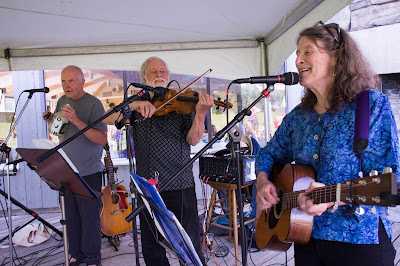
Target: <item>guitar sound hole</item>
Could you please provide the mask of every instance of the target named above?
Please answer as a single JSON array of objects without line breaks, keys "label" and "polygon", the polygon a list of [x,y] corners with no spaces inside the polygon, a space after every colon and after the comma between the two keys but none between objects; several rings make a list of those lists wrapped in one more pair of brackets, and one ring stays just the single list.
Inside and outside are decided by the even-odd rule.
[{"label": "guitar sound hole", "polygon": [[113,204],[118,204],[120,200],[120,198],[118,194],[116,193],[111,195],[111,199]]},{"label": "guitar sound hole", "polygon": [[283,189],[281,188],[277,188],[277,193],[280,200],[274,207],[274,214],[277,219],[279,219],[281,215],[282,211],[282,201]]},{"label": "guitar sound hole", "polygon": [[278,197],[280,198],[280,201],[275,205],[268,211],[268,224],[270,229],[271,229],[275,228],[279,220],[282,210],[282,196],[283,192],[282,188],[277,188]]}]

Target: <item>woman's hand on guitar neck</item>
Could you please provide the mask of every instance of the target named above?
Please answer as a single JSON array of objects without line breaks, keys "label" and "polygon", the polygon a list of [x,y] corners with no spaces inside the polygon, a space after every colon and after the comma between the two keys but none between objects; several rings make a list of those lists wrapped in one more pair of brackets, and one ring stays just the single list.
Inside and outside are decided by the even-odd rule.
[{"label": "woman's hand on guitar neck", "polygon": [[334,205],[334,202],[317,204],[314,204],[314,199],[312,199],[307,195],[310,193],[316,188],[318,187],[322,187],[326,186],[322,183],[315,182],[311,182],[309,188],[307,189],[305,193],[300,193],[298,198],[298,202],[301,209],[305,211],[308,214],[314,216],[319,216],[323,214],[328,208]]},{"label": "woman's hand on guitar neck", "polygon": [[277,204],[280,200],[277,193],[275,185],[270,181],[268,179],[268,175],[264,172],[259,172],[257,176],[257,194],[256,196],[257,208],[261,210],[265,210],[269,208],[273,205]]}]

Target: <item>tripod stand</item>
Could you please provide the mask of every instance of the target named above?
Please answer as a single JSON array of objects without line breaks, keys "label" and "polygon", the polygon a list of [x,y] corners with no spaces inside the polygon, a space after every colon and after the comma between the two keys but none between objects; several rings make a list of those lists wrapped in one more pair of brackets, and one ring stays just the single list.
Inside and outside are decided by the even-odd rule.
[{"label": "tripod stand", "polygon": [[7,137],[1,146],[0,154],[5,153],[6,155],[7,177],[7,181],[6,181],[8,196],[6,193],[7,197],[8,221],[9,231],[9,248],[10,260],[10,264],[13,265],[13,260],[12,239],[12,234],[13,236],[12,229],[11,208],[10,177],[8,165],[9,163],[9,154],[11,149],[6,145],[11,136],[12,132],[14,132],[15,129],[22,115],[33,95],[34,91],[30,90],[28,98],[14,123]]},{"label": "tripod stand", "polygon": [[[63,236],[63,233],[56,228],[38,215],[37,213],[31,210],[18,201],[12,197],[10,197],[11,202],[15,205],[19,207],[27,213],[34,217],[32,219],[23,225],[18,227],[12,231],[12,236],[18,231],[36,219],[38,220],[51,229],[55,232],[61,237]],[[6,198],[8,198],[8,194],[4,192],[4,191],[0,189],[0,194],[4,196]],[[1,239],[0,238],[0,243],[2,243],[8,236],[8,235]]]}]

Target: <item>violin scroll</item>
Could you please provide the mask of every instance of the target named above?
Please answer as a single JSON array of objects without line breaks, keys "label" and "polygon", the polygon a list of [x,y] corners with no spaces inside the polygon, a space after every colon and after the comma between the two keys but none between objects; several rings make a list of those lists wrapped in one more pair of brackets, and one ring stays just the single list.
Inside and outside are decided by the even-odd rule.
[{"label": "violin scroll", "polygon": [[215,100],[214,103],[217,107],[217,108],[221,107],[225,108],[230,109],[234,106],[229,102],[226,104],[223,100],[222,102],[219,97],[219,100]]}]

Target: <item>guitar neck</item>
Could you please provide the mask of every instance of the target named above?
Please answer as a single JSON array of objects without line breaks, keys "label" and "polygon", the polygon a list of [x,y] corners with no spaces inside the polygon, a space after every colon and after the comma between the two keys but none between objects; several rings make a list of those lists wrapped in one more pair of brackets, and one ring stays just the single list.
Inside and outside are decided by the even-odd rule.
[{"label": "guitar neck", "polygon": [[[338,184],[317,188],[316,188],[309,194],[308,195],[309,198],[314,199],[314,203],[317,204],[332,202],[335,202],[336,200],[337,193],[338,189],[338,185],[342,184]],[[297,191],[288,193],[284,193],[282,196],[282,209],[288,209],[297,208],[299,207],[298,200],[299,194],[305,192],[305,190],[299,190],[301,191]],[[339,194],[340,192],[340,187],[339,189]]]},{"label": "guitar neck", "polygon": [[[397,186],[396,181],[396,175],[391,173],[384,174],[355,179],[351,181],[347,181],[343,183],[316,188],[307,196],[313,199],[315,204],[334,202],[339,200],[348,204],[353,203],[365,205],[390,206],[392,205],[390,203],[380,198],[380,192],[389,192],[396,195],[395,187]],[[282,209],[290,209],[299,207],[298,200],[299,193],[305,193],[305,189],[300,191],[298,191],[287,193],[283,193],[281,199]]]},{"label": "guitar neck", "polygon": [[111,186],[111,190],[114,191],[116,190],[114,174],[114,169],[110,154],[108,144],[106,146],[106,157],[104,158],[105,164],[106,169],[108,177],[108,185]]}]

